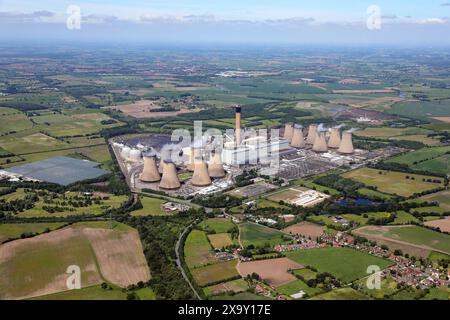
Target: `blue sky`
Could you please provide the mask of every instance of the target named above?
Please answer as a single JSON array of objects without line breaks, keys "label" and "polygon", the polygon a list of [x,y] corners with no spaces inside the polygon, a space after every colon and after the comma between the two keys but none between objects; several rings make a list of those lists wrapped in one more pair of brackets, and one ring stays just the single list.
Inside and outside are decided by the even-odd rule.
[{"label": "blue sky", "polygon": [[[393,43],[419,43],[450,42],[450,0],[314,0],[148,0],[0,0],[0,36],[7,40],[11,38],[24,39],[40,36],[46,39],[72,38],[81,40],[112,39],[119,41],[120,37],[144,41],[195,41],[214,41],[219,37],[225,41],[244,42],[248,41],[285,42],[343,42],[358,43],[362,42]],[[66,9],[70,5],[78,5],[82,13],[82,29],[71,32],[64,30],[67,17]],[[381,30],[367,30],[366,21],[368,17],[366,10],[371,5],[377,5],[381,11]]]}]

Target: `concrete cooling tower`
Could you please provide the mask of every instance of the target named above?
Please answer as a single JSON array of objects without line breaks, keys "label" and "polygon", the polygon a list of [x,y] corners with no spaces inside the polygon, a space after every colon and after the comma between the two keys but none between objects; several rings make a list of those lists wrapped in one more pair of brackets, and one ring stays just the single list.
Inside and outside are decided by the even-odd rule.
[{"label": "concrete cooling tower", "polygon": [[210,160],[208,164],[208,172],[210,177],[213,178],[222,178],[226,175],[225,171],[223,167],[222,158],[222,154],[221,150],[216,150]]},{"label": "concrete cooling tower", "polygon": [[164,172],[164,167],[166,159],[167,160],[171,160],[171,149],[169,145],[165,145],[161,150],[160,160],[159,169],[159,173],[163,174],[162,173]]},{"label": "concrete cooling tower", "polygon": [[312,145],[314,144],[317,132],[318,125],[316,124],[312,124],[309,126],[308,135],[306,140],[306,144]]},{"label": "concrete cooling tower", "polygon": [[322,130],[317,132],[315,140],[313,145],[312,150],[316,152],[328,152],[328,147],[327,145],[325,131]]},{"label": "concrete cooling tower", "polygon": [[352,140],[353,131],[351,130],[344,132],[342,136],[342,140],[340,146],[338,150],[339,153],[346,154],[352,154],[354,153],[354,149],[353,145]]},{"label": "concrete cooling tower", "polygon": [[299,125],[295,125],[293,130],[293,134],[291,143],[291,147],[296,148],[304,148],[305,146],[305,142],[303,132],[303,126]]},{"label": "concrete cooling tower", "polygon": [[292,123],[287,123],[286,125],[285,123],[284,138],[290,142],[292,141],[293,133],[294,133],[294,129]]},{"label": "concrete cooling tower", "polygon": [[195,168],[195,159],[201,158],[202,156],[202,149],[200,148],[195,147],[195,144],[190,147],[186,168],[190,171],[193,172]]},{"label": "concrete cooling tower", "polygon": [[161,180],[161,177],[157,167],[156,160],[156,153],[154,152],[148,152],[144,154],[144,164],[143,171],[140,177],[140,180],[144,182],[157,182]]},{"label": "concrete cooling tower", "polygon": [[178,178],[177,174],[176,165],[170,160],[164,160],[164,163],[163,168],[164,168],[162,177],[160,183],[159,187],[163,189],[171,190],[180,188],[181,184]]},{"label": "concrete cooling tower", "polygon": [[331,148],[335,149],[339,148],[339,147],[341,143],[340,127],[335,127],[330,129],[331,131],[330,139],[329,139],[328,143],[328,147]]},{"label": "concrete cooling tower", "polygon": [[192,185],[200,187],[207,186],[211,185],[212,182],[208,172],[208,170],[205,160],[204,162],[201,158],[195,160],[195,167],[193,175],[191,179],[191,181]]}]

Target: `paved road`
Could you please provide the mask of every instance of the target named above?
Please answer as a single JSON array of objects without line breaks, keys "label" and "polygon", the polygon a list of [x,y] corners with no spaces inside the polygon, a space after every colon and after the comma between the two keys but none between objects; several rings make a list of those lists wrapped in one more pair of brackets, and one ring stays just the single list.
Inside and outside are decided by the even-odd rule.
[{"label": "paved road", "polygon": [[183,231],[180,235],[175,247],[176,259],[176,263],[187,283],[188,283],[198,300],[202,300],[202,299],[192,284],[185,271],[183,267],[182,268],[181,260],[179,255],[181,243],[181,240],[190,228],[196,223],[197,223],[197,219],[185,229]]}]

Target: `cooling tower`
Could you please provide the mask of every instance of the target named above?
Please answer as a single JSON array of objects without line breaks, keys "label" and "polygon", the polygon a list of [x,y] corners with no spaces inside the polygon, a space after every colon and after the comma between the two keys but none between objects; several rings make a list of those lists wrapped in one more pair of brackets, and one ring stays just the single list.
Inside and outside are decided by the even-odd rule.
[{"label": "cooling tower", "polygon": [[195,168],[195,159],[201,158],[202,156],[202,150],[201,148],[197,148],[193,145],[190,149],[187,163],[186,167],[189,171],[193,172]]},{"label": "cooling tower", "polygon": [[130,161],[135,162],[139,162],[141,160],[142,154],[140,150],[136,149],[132,149],[130,152],[129,159]]},{"label": "cooling tower", "polygon": [[202,187],[211,185],[211,179],[209,175],[206,163],[200,158],[195,160],[195,167],[193,175],[191,179],[191,181],[192,185]]},{"label": "cooling tower", "polygon": [[344,154],[352,154],[354,153],[354,149],[352,141],[352,137],[353,131],[350,130],[343,133],[342,138],[342,139],[338,152]]},{"label": "cooling tower", "polygon": [[338,127],[330,128],[331,132],[330,138],[328,142],[328,147],[331,148],[335,149],[339,148],[339,147],[341,143],[340,128]]},{"label": "cooling tower", "polygon": [[290,142],[292,141],[294,129],[292,124],[291,123],[287,123],[286,125],[285,123],[284,138]]},{"label": "cooling tower", "polygon": [[317,129],[318,126],[315,124],[311,124],[309,127],[308,135],[306,140],[306,144],[313,145],[315,141],[316,137]]},{"label": "cooling tower", "polygon": [[221,178],[225,176],[226,175],[225,171],[223,167],[221,150],[216,150],[213,155],[208,164],[208,172],[210,177],[213,178]]},{"label": "cooling tower", "polygon": [[177,172],[175,164],[170,160],[165,160],[164,163],[163,167],[164,169],[162,177],[160,183],[159,187],[163,189],[168,189],[168,190],[181,188],[180,187],[181,185],[177,175]]},{"label": "cooling tower", "polygon": [[313,145],[312,150],[316,152],[328,152],[328,147],[327,145],[325,131],[319,131],[316,133],[316,137]]},{"label": "cooling tower", "polygon": [[305,146],[305,144],[303,132],[303,126],[299,125],[295,125],[293,129],[293,131],[292,140],[290,145],[294,148],[304,148]]},{"label": "cooling tower", "polygon": [[167,145],[165,145],[161,150],[160,160],[159,169],[159,173],[161,173],[161,175],[164,171],[164,167],[166,159],[167,160],[171,160],[171,148]]},{"label": "cooling tower", "polygon": [[144,164],[143,171],[140,177],[140,180],[144,182],[157,182],[161,180],[161,177],[156,164],[156,154],[153,152],[149,152],[144,154]]}]

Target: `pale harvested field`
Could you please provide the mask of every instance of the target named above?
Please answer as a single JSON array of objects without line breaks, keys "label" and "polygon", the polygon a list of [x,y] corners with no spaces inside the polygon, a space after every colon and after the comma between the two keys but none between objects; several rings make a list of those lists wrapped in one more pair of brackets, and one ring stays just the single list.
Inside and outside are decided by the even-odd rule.
[{"label": "pale harvested field", "polygon": [[100,269],[101,274],[109,281],[122,287],[137,283],[141,281],[145,282],[150,280],[150,272],[143,253],[143,249],[137,231],[127,232],[115,232],[111,230],[103,229],[84,228],[83,231],[90,241],[96,256]]},{"label": "pale harvested field", "polygon": [[287,272],[290,269],[298,269],[303,268],[303,266],[287,258],[279,258],[277,259],[272,259],[256,261],[244,262],[239,264],[237,268],[241,276],[244,277],[255,272],[270,284],[276,287],[297,280],[295,276]]},{"label": "pale harvested field", "polygon": [[436,228],[440,228],[441,231],[446,232],[450,232],[450,217],[446,217],[445,219],[442,219],[430,221],[425,222],[424,225]]},{"label": "pale harvested field", "polygon": [[158,118],[174,116],[193,112],[192,110],[184,109],[180,109],[179,111],[159,112],[151,112],[150,110],[162,107],[153,101],[149,100],[141,100],[134,103],[123,105],[115,106],[111,108],[122,111],[125,114],[132,117],[139,118]]},{"label": "pale harvested field", "polygon": [[434,117],[433,119],[448,123],[450,123],[450,117]]},{"label": "pale harvested field", "polygon": [[334,93],[353,94],[376,94],[391,93],[395,91],[388,89],[381,89],[379,90],[335,90],[331,91]]},{"label": "pale harvested field", "polygon": [[324,228],[321,226],[307,222],[301,222],[294,225],[288,227],[282,230],[286,233],[295,235],[298,234],[307,237],[315,238],[320,236],[324,233]]},{"label": "pale harvested field", "polygon": [[143,254],[137,231],[118,231],[103,229],[69,227],[31,238],[13,241],[0,246],[0,299],[23,299],[56,293],[67,290],[66,282],[69,276],[66,272],[68,266],[75,265],[80,266],[81,274],[81,287],[87,287],[100,284],[106,280],[120,286],[125,286],[150,279],[150,272]]}]

